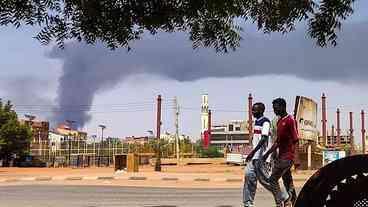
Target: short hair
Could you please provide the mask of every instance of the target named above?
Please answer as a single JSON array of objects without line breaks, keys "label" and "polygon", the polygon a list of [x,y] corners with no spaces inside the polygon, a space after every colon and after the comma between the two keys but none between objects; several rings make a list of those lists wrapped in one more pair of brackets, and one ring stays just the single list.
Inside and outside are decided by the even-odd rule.
[{"label": "short hair", "polygon": [[265,109],[265,105],[263,103],[259,102],[256,103],[252,105],[254,106],[258,105],[264,113]]},{"label": "short hair", "polygon": [[283,107],[286,107],[286,103],[285,99],[281,98],[276,98],[278,99],[273,100],[272,104],[275,105],[273,104],[277,104]]}]

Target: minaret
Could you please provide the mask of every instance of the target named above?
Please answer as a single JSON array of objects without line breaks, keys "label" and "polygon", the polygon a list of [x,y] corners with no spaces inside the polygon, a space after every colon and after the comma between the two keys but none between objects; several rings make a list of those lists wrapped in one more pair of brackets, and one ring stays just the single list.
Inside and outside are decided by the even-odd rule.
[{"label": "minaret", "polygon": [[209,111],[208,98],[208,94],[203,94],[202,96],[201,113],[201,136],[207,129],[208,131],[208,123]]}]

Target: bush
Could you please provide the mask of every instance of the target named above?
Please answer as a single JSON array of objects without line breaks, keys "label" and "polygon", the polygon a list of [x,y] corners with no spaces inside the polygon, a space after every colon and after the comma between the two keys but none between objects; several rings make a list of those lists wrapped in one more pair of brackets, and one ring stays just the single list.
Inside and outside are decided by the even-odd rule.
[{"label": "bush", "polygon": [[198,140],[195,146],[196,153],[202,158],[213,158],[224,157],[224,155],[223,153],[219,151],[219,149],[213,146],[209,146],[206,150],[203,146],[203,142],[202,140]]}]

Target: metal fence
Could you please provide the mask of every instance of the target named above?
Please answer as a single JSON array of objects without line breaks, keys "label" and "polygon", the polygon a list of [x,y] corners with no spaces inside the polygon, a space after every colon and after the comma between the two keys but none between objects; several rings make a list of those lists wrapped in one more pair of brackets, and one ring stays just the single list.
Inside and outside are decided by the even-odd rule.
[{"label": "metal fence", "polygon": [[56,143],[51,143],[47,141],[31,142],[30,154],[35,158],[43,162],[45,162],[50,166],[58,167],[61,166],[75,166],[79,167],[96,166],[108,166],[113,164],[114,155],[118,154],[129,153],[129,147],[126,145],[115,143],[88,143],[84,141],[68,141]]},{"label": "metal fence", "polygon": [[[31,143],[30,153],[35,159],[45,163],[50,167],[85,167],[98,166],[96,167],[110,166],[114,164],[114,157],[119,154],[136,153],[142,153],[155,154],[155,150],[153,146],[137,144],[126,144],[109,142],[99,143],[88,143],[84,141],[67,141],[56,143],[51,143],[47,141],[37,141]],[[167,144],[161,146],[161,158],[175,158],[175,144]],[[195,154],[193,150],[193,146],[190,147],[186,146],[186,149],[181,151],[182,153],[191,154]]]}]

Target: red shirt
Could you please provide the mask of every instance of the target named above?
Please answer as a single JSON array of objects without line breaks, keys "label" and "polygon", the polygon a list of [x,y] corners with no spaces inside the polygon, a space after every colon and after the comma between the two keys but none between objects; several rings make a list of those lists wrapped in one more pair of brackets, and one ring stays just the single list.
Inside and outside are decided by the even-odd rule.
[{"label": "red shirt", "polygon": [[296,122],[292,116],[288,115],[278,120],[277,125],[277,141],[279,145],[279,158],[285,160],[294,160],[295,158],[295,153],[296,145],[298,141],[298,133],[297,129]]}]

